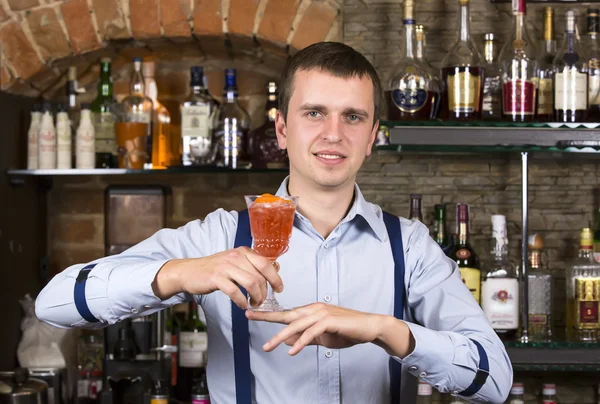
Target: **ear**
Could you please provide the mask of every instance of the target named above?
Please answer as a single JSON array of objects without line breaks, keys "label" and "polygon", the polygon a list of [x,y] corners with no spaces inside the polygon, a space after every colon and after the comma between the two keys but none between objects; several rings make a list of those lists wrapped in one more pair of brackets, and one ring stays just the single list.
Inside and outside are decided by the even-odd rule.
[{"label": "ear", "polygon": [[277,111],[275,122],[275,126],[278,143],[279,147],[284,151],[287,147],[287,129],[285,121],[285,118],[279,109]]},{"label": "ear", "polygon": [[372,151],[372,148],[376,138],[379,126],[379,120],[377,120],[374,126],[370,135],[368,146],[366,154],[367,157],[371,155]]}]

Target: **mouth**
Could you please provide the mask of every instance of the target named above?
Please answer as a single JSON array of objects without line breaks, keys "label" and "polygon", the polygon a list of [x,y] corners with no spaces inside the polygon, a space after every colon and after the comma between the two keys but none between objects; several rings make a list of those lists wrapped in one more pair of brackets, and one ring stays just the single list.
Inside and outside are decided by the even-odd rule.
[{"label": "mouth", "polygon": [[313,153],[313,155],[321,159],[323,159],[331,161],[340,161],[346,158],[345,156],[337,152],[327,151],[323,151],[325,152],[321,152]]}]

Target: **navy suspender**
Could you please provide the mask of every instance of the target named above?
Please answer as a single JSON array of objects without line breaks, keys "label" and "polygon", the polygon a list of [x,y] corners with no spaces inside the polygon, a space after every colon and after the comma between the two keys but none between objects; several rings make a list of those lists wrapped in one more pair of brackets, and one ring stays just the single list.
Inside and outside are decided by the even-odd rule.
[{"label": "navy suspender", "polygon": [[489,375],[489,364],[487,355],[483,347],[477,340],[471,339],[472,342],[476,345],[479,355],[480,359],[477,372],[472,384],[463,391],[458,394],[467,397],[473,395],[481,389],[485,383]]},{"label": "navy suspender", "polygon": [[90,264],[81,269],[78,275],[75,283],[74,292],[74,301],[76,308],[83,319],[84,318],[87,322],[94,323],[100,322],[94,315],[93,315],[89,309],[86,299],[85,292],[85,287],[89,273],[97,264]]}]

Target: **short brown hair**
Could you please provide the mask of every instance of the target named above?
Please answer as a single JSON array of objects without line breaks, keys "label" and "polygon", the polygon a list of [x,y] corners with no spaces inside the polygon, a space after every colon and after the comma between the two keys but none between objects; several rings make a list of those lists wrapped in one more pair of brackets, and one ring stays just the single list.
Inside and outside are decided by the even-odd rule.
[{"label": "short brown hair", "polygon": [[373,83],[374,109],[373,126],[379,118],[383,96],[383,91],[379,77],[373,66],[361,53],[346,45],[338,42],[320,42],[309,46],[299,51],[291,58],[287,62],[280,80],[279,109],[287,121],[288,106],[293,90],[293,84],[295,73],[300,70],[309,71],[314,69],[330,73],[337,77],[348,78],[357,76],[361,78],[368,76]]}]

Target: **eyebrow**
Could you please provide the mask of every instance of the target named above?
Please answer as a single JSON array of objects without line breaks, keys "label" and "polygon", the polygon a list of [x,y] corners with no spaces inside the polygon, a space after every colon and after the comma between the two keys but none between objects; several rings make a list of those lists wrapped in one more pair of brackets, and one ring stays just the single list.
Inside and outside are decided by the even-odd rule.
[{"label": "eyebrow", "polygon": [[[329,109],[325,105],[305,103],[301,105],[299,109],[302,111],[312,110],[321,112],[325,112]],[[351,108],[345,108],[343,112],[346,115],[358,115],[366,118],[370,117],[367,111],[362,109],[355,108],[349,107]]]}]

